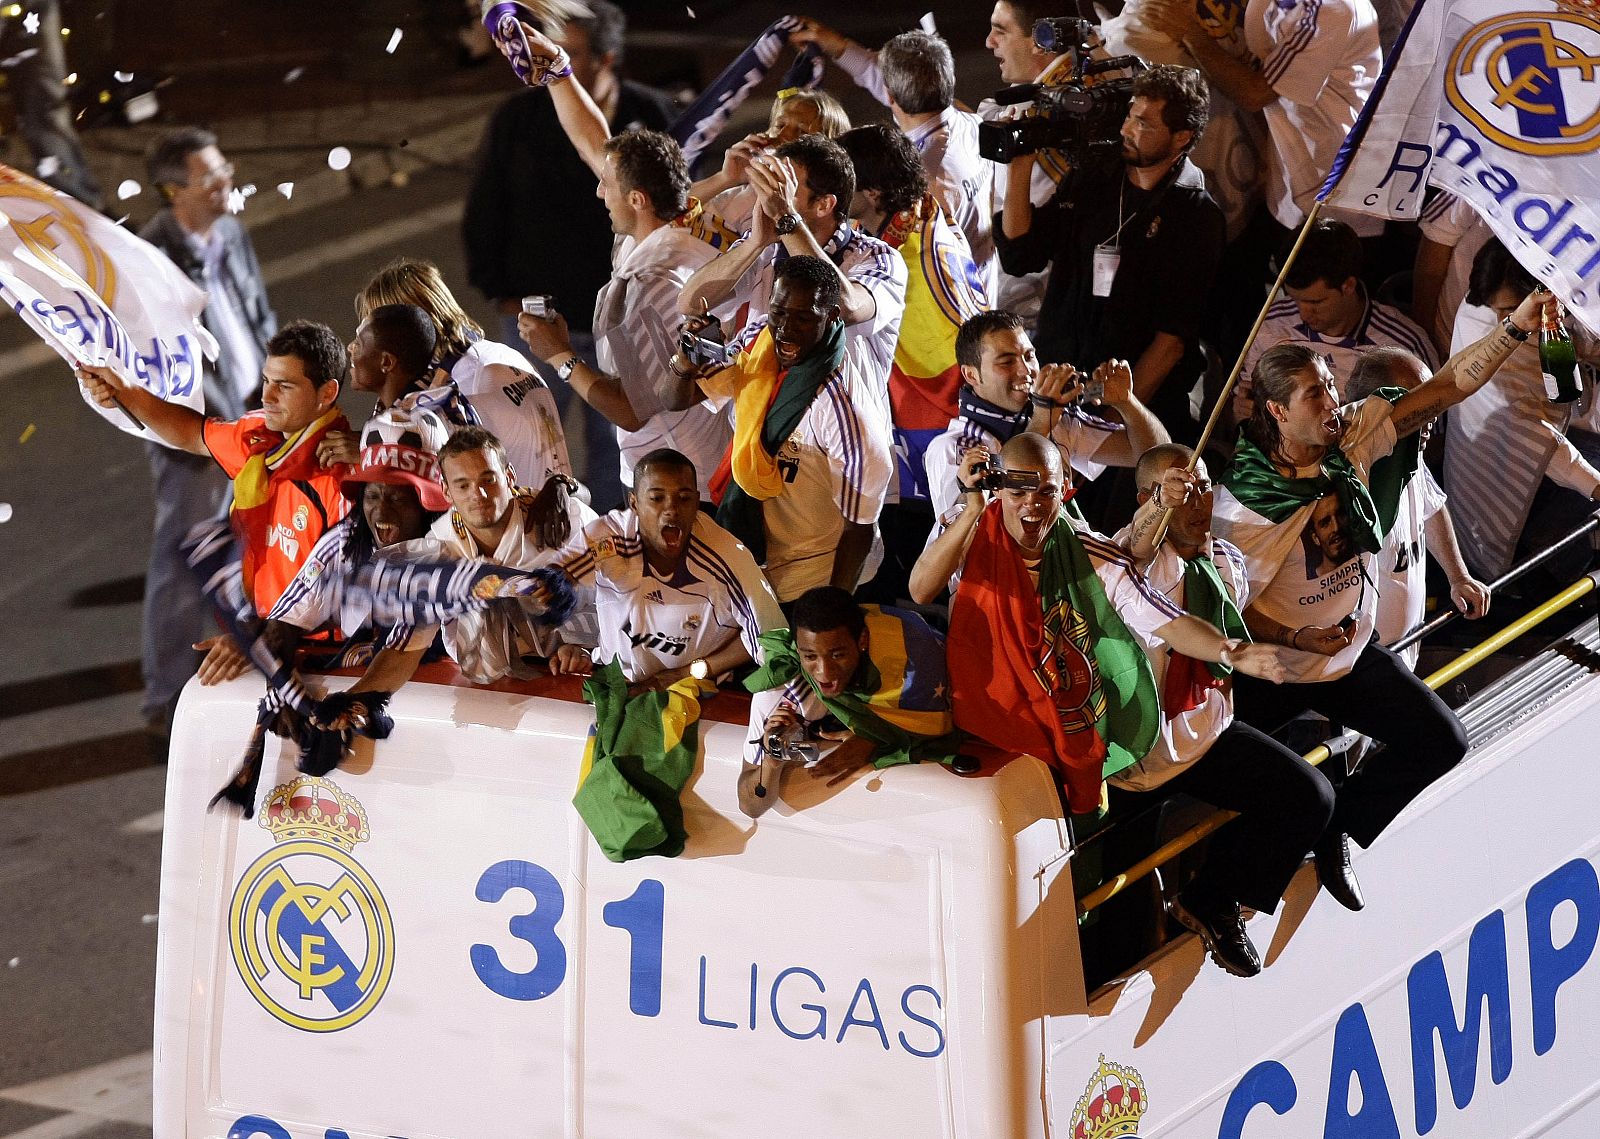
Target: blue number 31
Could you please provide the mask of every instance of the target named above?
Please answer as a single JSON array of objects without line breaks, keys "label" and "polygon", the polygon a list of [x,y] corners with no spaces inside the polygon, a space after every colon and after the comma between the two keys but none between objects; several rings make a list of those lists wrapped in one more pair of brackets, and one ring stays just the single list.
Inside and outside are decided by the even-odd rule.
[{"label": "blue number 31", "polygon": [[[553,994],[564,981],[567,969],[567,950],[555,928],[564,913],[565,901],[560,883],[547,869],[534,863],[512,859],[493,864],[480,877],[474,894],[481,902],[498,902],[512,889],[522,888],[534,898],[533,909],[509,919],[509,933],[533,947],[537,958],[533,967],[524,973],[507,969],[495,948],[482,942],[471,946],[470,957],[474,971],[485,986],[500,996],[519,1001],[540,1000]],[[664,915],[664,886],[657,880],[645,878],[628,898],[607,904],[601,914],[606,925],[626,931],[630,935],[629,1004],[633,1014],[652,1017],[660,1014]]]}]

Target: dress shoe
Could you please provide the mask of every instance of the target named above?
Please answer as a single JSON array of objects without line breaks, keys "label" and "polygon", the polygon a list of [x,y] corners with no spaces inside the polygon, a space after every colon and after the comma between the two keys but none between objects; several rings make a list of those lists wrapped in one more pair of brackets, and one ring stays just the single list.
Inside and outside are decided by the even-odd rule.
[{"label": "dress shoe", "polygon": [[1183,926],[1199,936],[1216,964],[1231,974],[1241,977],[1253,977],[1261,972],[1262,966],[1257,952],[1245,931],[1239,903],[1233,902],[1211,905],[1198,904],[1180,894],[1172,899],[1168,905],[1169,913]]},{"label": "dress shoe", "polygon": [[981,763],[976,757],[966,754],[956,754],[948,766],[955,773],[961,775],[970,775],[977,774],[981,769]]},{"label": "dress shoe", "polygon": [[1321,886],[1340,904],[1351,911],[1361,911],[1364,906],[1364,898],[1351,864],[1349,836],[1343,832],[1323,837],[1313,850],[1314,860]]}]

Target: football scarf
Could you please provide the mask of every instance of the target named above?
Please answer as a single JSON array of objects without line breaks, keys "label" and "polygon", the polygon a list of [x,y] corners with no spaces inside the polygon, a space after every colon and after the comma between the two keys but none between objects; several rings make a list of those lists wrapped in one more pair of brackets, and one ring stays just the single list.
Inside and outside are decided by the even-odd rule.
[{"label": "football scarf", "polygon": [[[734,112],[763,81],[793,32],[802,27],[802,21],[796,16],[783,16],[770,25],[713,80],[666,131],[680,144],[687,164],[691,166],[717,138]],[[780,83],[781,91],[816,87],[821,83],[826,60],[815,46],[809,45],[798,54]]]}]

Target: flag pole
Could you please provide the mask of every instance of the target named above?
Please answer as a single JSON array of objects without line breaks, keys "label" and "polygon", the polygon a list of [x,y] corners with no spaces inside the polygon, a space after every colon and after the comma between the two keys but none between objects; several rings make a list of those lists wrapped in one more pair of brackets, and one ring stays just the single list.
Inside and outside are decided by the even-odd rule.
[{"label": "flag pole", "polygon": [[[1207,422],[1195,447],[1186,471],[1193,474],[1212,435],[1219,424],[1250,348],[1259,334],[1267,315],[1317,218],[1323,202],[1319,197],[1313,203],[1248,334],[1230,373],[1219,393]],[[1154,546],[1159,547],[1170,523],[1173,507],[1165,509],[1157,525],[1152,540]]]}]

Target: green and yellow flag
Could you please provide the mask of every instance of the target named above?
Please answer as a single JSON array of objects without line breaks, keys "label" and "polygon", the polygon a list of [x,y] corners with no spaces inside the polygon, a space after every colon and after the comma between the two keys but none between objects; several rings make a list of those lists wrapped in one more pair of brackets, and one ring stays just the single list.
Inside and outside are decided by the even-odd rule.
[{"label": "green and yellow flag", "polygon": [[713,690],[708,683],[687,677],[664,691],[647,691],[631,697],[620,664],[615,660],[597,669],[584,685],[585,698],[596,708],[596,724],[587,744],[573,803],[608,859],[617,863],[648,855],[675,856],[683,851],[687,837],[679,795],[695,769],[701,694]]}]

